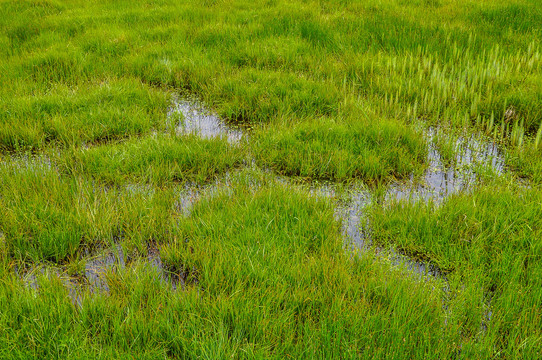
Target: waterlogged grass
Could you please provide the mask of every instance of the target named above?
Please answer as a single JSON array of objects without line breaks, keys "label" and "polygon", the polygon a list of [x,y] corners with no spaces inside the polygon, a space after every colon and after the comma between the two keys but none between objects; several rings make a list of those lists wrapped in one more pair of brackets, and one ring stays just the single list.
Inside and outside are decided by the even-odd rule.
[{"label": "waterlogged grass", "polygon": [[160,239],[166,236],[167,226],[172,220],[171,192],[149,192],[149,190],[131,191],[127,189],[105,189],[92,182],[79,178],[64,178],[47,162],[42,159],[27,158],[1,164],[0,181],[0,205],[2,209],[0,224],[5,240],[3,244],[11,256],[17,259],[37,261],[50,260],[57,262],[83,253],[82,248],[91,248],[98,244],[109,244],[115,239],[121,238],[127,243],[140,244],[143,240]]},{"label": "waterlogged grass", "polygon": [[156,135],[148,138],[134,139],[121,143],[100,146],[80,151],[73,152],[66,164],[70,168],[80,169],[85,173],[106,182],[121,183],[125,181],[148,182],[159,184],[174,181],[184,183],[203,183],[211,180],[231,169],[240,165],[244,159],[245,152],[241,147],[230,145],[225,138],[201,139],[195,135],[180,136]]},{"label": "waterlogged grass", "polygon": [[317,121],[309,121],[291,127],[279,128],[271,127],[254,135],[254,149],[257,162],[286,175],[298,176],[310,179],[321,180],[347,181],[357,178],[368,180],[380,180],[393,176],[400,177],[419,170],[426,155],[426,147],[423,137],[409,128],[396,122],[384,120],[370,122],[357,120],[341,123],[328,119],[322,119]]},{"label": "waterlogged grass", "polygon": [[484,342],[493,343],[496,351],[506,357],[540,357],[540,348],[537,344],[542,337],[541,329],[540,302],[542,295],[540,282],[542,246],[539,240],[542,235],[542,198],[539,190],[520,188],[500,184],[489,188],[478,189],[469,194],[454,195],[446,202],[438,206],[431,203],[397,204],[386,207],[374,206],[371,217],[376,241],[391,244],[411,254],[428,259],[443,269],[452,270],[455,276],[461,278],[463,290],[480,292],[488,307],[485,317],[491,316]]},{"label": "waterlogged grass", "polygon": [[529,148],[525,149],[521,148],[510,152],[509,160],[515,171],[521,176],[538,185],[542,184],[542,158],[540,149],[533,148]]},{"label": "waterlogged grass", "polygon": [[[540,270],[542,142],[542,66],[541,43],[542,3],[531,0],[326,1],[100,1],[0,0],[0,329],[0,358],[360,358],[429,359],[540,358],[542,354]],[[355,255],[347,251],[332,201],[314,198],[309,192],[271,180],[277,174],[300,177],[316,186],[321,179],[344,184],[359,180],[379,184],[372,197],[378,200],[390,179],[423,174],[428,148],[418,123],[444,130],[435,140],[443,162],[454,166],[458,150],[453,137],[482,132],[497,141],[506,158],[505,176],[475,168],[481,183],[436,203],[374,202],[360,215],[368,219],[374,242],[439,266],[447,277],[423,280],[375,250]],[[187,282],[175,291],[141,255],[128,266],[107,273],[108,292],[83,287],[77,300],[55,272],[36,273],[35,289],[13,269],[51,264],[75,271],[99,248],[117,245],[144,253],[149,244],[157,244],[164,267],[181,275]],[[249,131],[237,145],[225,139],[173,134],[173,95],[200,100],[227,123]]]},{"label": "waterlogged grass", "polygon": [[[174,233],[176,240],[164,245],[161,250],[169,254],[164,257],[171,266],[185,267],[195,273],[196,282],[188,283],[184,290],[175,292],[152,276],[141,265],[112,276],[109,293],[96,296],[84,293],[81,308],[75,309],[61,284],[43,276],[39,279],[40,291],[36,297],[15,278],[9,278],[2,284],[2,307],[7,315],[1,318],[3,328],[19,330],[0,335],[0,343],[18,356],[39,356],[64,355],[81,347],[84,354],[148,357],[166,354],[180,358],[229,356],[245,358],[262,357],[343,357],[372,356],[386,359],[390,354],[401,357],[424,357],[433,348],[441,348],[448,356],[455,350],[447,345],[443,322],[443,308],[430,285],[405,279],[400,271],[390,271],[388,266],[371,259],[352,259],[343,249],[332,207],[328,203],[309,198],[306,193],[270,185],[251,191],[237,183],[229,192],[201,202],[188,219],[182,221]],[[428,328],[435,336],[419,341]],[[54,326],[60,329],[50,336],[47,330]],[[382,284],[394,284],[393,292]]]}]

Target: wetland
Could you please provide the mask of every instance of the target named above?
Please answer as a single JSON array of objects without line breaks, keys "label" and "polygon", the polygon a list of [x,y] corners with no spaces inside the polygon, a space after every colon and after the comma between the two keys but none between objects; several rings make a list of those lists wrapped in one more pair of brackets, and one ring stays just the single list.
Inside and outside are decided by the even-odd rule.
[{"label": "wetland", "polygon": [[542,5],[531,0],[457,1],[194,1],[110,2],[7,0],[0,3],[0,358],[180,358],[533,359],[542,357],[542,59],[540,52]]}]

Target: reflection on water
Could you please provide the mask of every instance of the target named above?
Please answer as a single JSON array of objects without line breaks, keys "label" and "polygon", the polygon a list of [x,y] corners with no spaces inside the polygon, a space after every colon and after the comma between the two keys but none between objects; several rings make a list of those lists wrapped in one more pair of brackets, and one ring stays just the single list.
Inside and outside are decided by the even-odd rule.
[{"label": "reflection on water", "polygon": [[[384,202],[401,201],[432,201],[439,203],[449,196],[456,193],[469,190],[479,180],[475,170],[479,167],[488,168],[498,175],[503,173],[505,168],[504,157],[495,144],[480,137],[459,138],[455,143],[456,158],[451,166],[445,166],[441,156],[435,144],[436,130],[430,129],[427,133],[427,138],[429,145],[427,159],[429,166],[422,179],[416,179],[412,176],[408,181],[394,183],[389,188],[384,197]],[[351,249],[357,252],[373,250],[396,265],[405,267],[413,272],[425,277],[433,277],[446,278],[440,269],[431,263],[417,261],[396,251],[377,247],[372,244],[370,222],[364,210],[373,202],[373,197],[369,188],[363,185],[358,185],[350,190],[347,201],[337,201],[336,215],[342,222],[344,235],[350,242]],[[321,187],[311,192],[319,196],[335,197],[332,187]]]},{"label": "reflection on water", "polygon": [[[125,254],[122,246],[117,245],[112,248],[104,250],[97,255],[89,257],[85,260],[85,265],[82,273],[73,275],[68,274],[67,269],[63,267],[49,264],[38,264],[27,267],[15,267],[15,272],[24,282],[28,287],[39,292],[39,285],[38,278],[44,276],[49,279],[58,279],[67,290],[70,297],[75,305],[81,305],[82,299],[82,295],[85,289],[91,293],[102,292],[110,292],[110,286],[108,278],[111,274],[124,269],[130,266],[132,261],[131,257]],[[145,257],[139,256],[140,262],[143,260],[143,264],[146,264],[149,271],[157,276],[161,283],[171,286],[173,290],[177,289],[179,285],[184,288],[186,274],[180,271],[169,271],[163,264],[158,247],[153,243],[149,243],[147,251],[146,262]]]},{"label": "reflection on water", "polygon": [[112,250],[104,252],[102,254],[86,260],[85,269],[85,277],[91,291],[100,290],[109,291],[109,287],[106,278],[107,273],[114,270],[125,268],[126,264],[125,258],[122,247],[117,245]]},{"label": "reflection on water", "polygon": [[168,112],[168,119],[174,119],[180,117],[176,127],[177,132],[181,134],[195,134],[203,138],[226,137],[230,143],[237,143],[243,138],[243,132],[238,129],[234,129],[224,123],[218,116],[202,105],[198,100],[183,98],[175,100],[173,105]]},{"label": "reflection on water", "polygon": [[427,158],[428,168],[421,181],[412,178],[408,181],[391,186],[386,196],[386,200],[408,200],[412,201],[423,200],[432,200],[438,203],[452,194],[469,190],[478,180],[476,173],[476,167],[490,168],[497,175],[504,173],[504,158],[496,145],[480,137],[472,136],[468,138],[460,137],[455,143],[456,158],[452,166],[445,166],[435,143],[436,130],[430,129],[427,133],[429,148]]},{"label": "reflection on water", "polygon": [[[435,139],[438,134],[436,130],[431,129],[426,133],[429,146],[427,157],[429,167],[421,179],[410,178],[409,180],[392,184],[383,197],[384,202],[401,201],[432,201],[439,203],[452,194],[470,189],[479,179],[475,170],[486,167],[498,175],[504,172],[505,166],[503,156],[495,144],[474,136],[459,138],[455,143],[456,156],[451,166],[446,166],[435,143]],[[379,248],[372,243],[370,221],[365,211],[374,199],[370,188],[362,184],[352,187],[344,199],[336,199],[335,184],[312,186],[311,195],[333,198],[336,204],[336,217],[342,221],[344,235],[349,241],[350,248],[356,252],[371,251],[398,266],[402,266],[423,277],[446,278],[434,264],[419,261],[393,250]],[[89,287],[91,292],[98,291],[109,291],[108,274],[130,266],[130,258],[125,255],[122,246],[117,246],[85,260],[84,274],[77,277],[69,277],[62,268],[47,270],[48,276],[56,275],[68,289],[74,303],[80,303],[80,290],[82,285]],[[229,129],[216,116],[203,114],[196,103],[183,100],[176,103],[174,110],[182,113],[185,119],[179,131],[186,132],[196,132],[202,137],[227,136],[229,141],[239,141],[242,136],[242,131]],[[180,191],[176,205],[179,211],[186,216],[190,215],[193,205],[203,196],[215,196],[217,192],[232,191],[231,186],[233,174],[228,173],[223,179],[208,185],[185,185]],[[179,286],[184,287],[187,275],[181,271],[169,271],[163,264],[158,247],[154,244],[148,244],[146,261],[157,275],[161,282],[168,283],[174,290]],[[27,284],[37,290],[38,285],[36,275],[45,272],[44,267],[39,266],[33,269],[25,270],[22,277]],[[289,178],[274,176],[275,182],[285,186],[292,186]],[[145,187],[127,186],[127,190],[132,192],[153,191]],[[258,184],[249,182],[251,188],[257,188]],[[46,160],[46,166],[50,166]]]}]

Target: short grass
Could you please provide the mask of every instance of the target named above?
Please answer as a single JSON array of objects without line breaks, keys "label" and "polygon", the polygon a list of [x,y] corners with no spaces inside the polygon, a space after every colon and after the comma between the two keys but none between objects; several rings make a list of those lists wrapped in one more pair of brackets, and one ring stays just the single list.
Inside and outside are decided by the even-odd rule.
[{"label": "short grass", "polygon": [[[535,0],[440,0],[296,1],[266,0],[110,1],[0,0],[0,329],[0,358],[352,358],[441,359],[540,358],[542,353],[540,272],[542,155],[542,3]],[[428,149],[422,130],[429,125],[456,134],[483,133],[497,141],[508,162],[504,177],[484,171],[480,185],[435,204],[380,201],[390,180],[423,174]],[[360,253],[349,253],[332,201],[315,197],[309,190],[325,180],[345,188],[355,180],[373,184],[374,201],[363,216],[368,219],[374,243],[438,265],[446,277],[425,280],[374,249]],[[97,249],[117,245],[138,251],[130,266],[108,273],[109,292],[82,286],[79,303],[53,271],[36,272],[38,287],[32,287],[15,268],[57,268],[77,271]],[[176,97],[198,98],[225,120],[247,132],[239,144],[229,144],[225,138],[203,139],[193,135],[174,134],[168,112]],[[145,258],[149,244],[157,244],[165,267],[186,276],[186,286],[174,290]],[[446,162],[453,165],[456,149],[445,135],[436,140]],[[190,185],[197,194],[188,210],[183,208]],[[293,186],[284,177],[309,184],[304,187]]]},{"label": "short grass", "polygon": [[245,158],[246,151],[239,146],[231,146],[225,138],[201,139],[195,135],[177,136],[159,134],[148,137],[132,139],[121,143],[111,144],[75,151],[63,161],[67,169],[74,171],[79,170],[97,179],[110,183],[121,184],[126,181],[151,183],[161,185],[169,182],[186,183],[206,183],[241,165]]},{"label": "short grass", "polygon": [[405,126],[392,121],[382,120],[377,122],[355,121],[337,123],[330,119],[321,119],[317,121],[309,121],[283,128],[271,127],[254,135],[254,150],[256,161],[263,166],[271,168],[285,175],[294,176],[315,180],[347,181],[359,178],[369,181],[380,180],[392,177],[400,177],[408,175],[420,169],[426,155],[426,146],[422,135]]}]

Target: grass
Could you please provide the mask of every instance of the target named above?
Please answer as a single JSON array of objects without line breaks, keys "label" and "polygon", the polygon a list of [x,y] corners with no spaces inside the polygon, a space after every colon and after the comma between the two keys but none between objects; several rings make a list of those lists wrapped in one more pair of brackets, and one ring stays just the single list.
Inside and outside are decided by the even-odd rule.
[{"label": "grass", "polygon": [[4,151],[18,151],[39,150],[52,143],[65,147],[87,143],[96,143],[147,133],[152,129],[165,128],[166,111],[168,103],[166,93],[148,87],[135,79],[125,79],[115,80],[111,79],[95,83],[89,83],[75,88],[66,84],[57,84],[43,93],[33,93],[23,96],[6,98],[2,103],[0,143]]},{"label": "grass", "polygon": [[[53,279],[41,278],[39,297],[28,297],[29,291],[13,276],[4,286],[3,294],[20,300],[2,303],[8,316],[2,318],[3,326],[9,329],[22,328],[15,337],[3,336],[0,342],[11,347],[17,356],[50,356],[58,351],[61,356],[74,346],[93,356],[121,356],[136,354],[143,358],[168,354],[180,357],[279,357],[286,353],[293,357],[356,356],[365,352],[383,358],[389,355],[388,349],[395,348],[393,353],[401,357],[427,354],[431,346],[438,346],[443,340],[435,337],[420,344],[416,339],[430,326],[433,332],[442,332],[443,311],[435,294],[431,295],[429,284],[413,284],[396,271],[371,259],[358,259],[352,262],[344,251],[332,208],[325,202],[308,198],[307,194],[270,183],[252,191],[236,183],[231,193],[208,198],[197,205],[191,216],[176,227],[172,241],[163,245],[164,258],[172,266],[183,266],[196,269],[198,282],[187,286],[183,291],[173,292],[162,284],[141,264],[133,266],[110,280],[110,294],[94,296],[86,293],[80,309],[73,308],[64,288]],[[424,304],[416,315],[405,310],[405,301],[417,307]],[[52,337],[44,336],[50,326],[60,326],[61,330]],[[395,283],[397,291],[382,290],[382,281]],[[34,344],[23,347],[16,345],[33,336]],[[314,338],[309,344],[299,339]],[[26,322],[31,317],[38,321]],[[75,325],[75,331],[66,330]]]},{"label": "grass", "polygon": [[438,207],[430,203],[397,204],[387,207],[374,207],[371,215],[373,230],[378,242],[391,243],[406,252],[427,258],[442,268],[453,272],[455,277],[462,278],[467,292],[473,283],[480,287],[484,297],[490,299],[491,321],[488,325],[485,342],[493,342],[498,351],[510,357],[537,357],[540,351],[536,343],[541,337],[538,304],[541,298],[539,279],[537,275],[541,270],[538,260],[542,254],[540,244],[536,239],[540,238],[542,212],[540,190],[519,188],[502,183],[491,187],[479,189],[470,194],[457,195]]},{"label": "grass", "polygon": [[165,228],[167,223],[172,221],[173,208],[170,204],[173,194],[166,191],[156,193],[151,190],[130,191],[126,189],[103,188],[94,182],[80,178],[61,176],[46,159],[21,158],[2,164],[0,192],[0,204],[4,212],[0,223],[5,238],[4,245],[11,257],[21,260],[31,260],[35,262],[50,260],[56,262],[69,260],[83,254],[82,249],[110,243],[116,238],[122,238],[127,244],[152,239],[160,239],[166,236]]},{"label": "grass", "polygon": [[[539,358],[542,350],[540,277],[542,92],[542,6],[535,0],[454,1],[450,0],[288,1],[108,1],[0,0],[0,329],[0,358],[347,358],[448,359]],[[454,139],[481,133],[497,142],[507,161],[504,175],[474,167],[480,183],[437,203],[383,200],[389,184],[400,178],[419,179],[427,165],[427,128],[439,129],[435,144],[444,164],[455,167],[458,149]],[[337,199],[347,197],[349,185],[358,181],[371,184],[373,202],[359,215],[368,220],[373,244],[433,263],[445,271],[445,278],[422,279],[375,247],[353,255],[336,216]],[[225,139],[175,134],[168,113],[177,98],[198,99],[229,124],[245,131],[242,142],[231,144]],[[101,249],[119,245],[131,255],[126,267],[112,267],[106,276],[109,291],[98,290],[84,282],[85,263]],[[157,245],[165,268],[187,279],[176,291],[149,259],[151,246]],[[328,199],[313,195],[323,181],[337,192]],[[65,282],[68,275],[81,293],[77,302]],[[37,287],[21,269],[33,270]]]},{"label": "grass", "polygon": [[84,172],[98,179],[111,183],[121,184],[126,181],[139,182],[150,182],[154,184],[161,184],[174,181],[182,183],[203,183],[211,180],[231,169],[239,166],[244,159],[244,151],[239,147],[230,146],[225,138],[210,139],[199,139],[196,135],[181,136],[157,135],[150,137],[129,140],[121,143],[111,144],[73,152],[64,162],[68,168],[79,168]]},{"label": "grass", "polygon": [[426,154],[423,137],[410,129],[395,122],[383,120],[376,122],[353,121],[344,123],[338,123],[327,118],[283,128],[272,127],[254,135],[254,147],[255,157],[258,163],[271,168],[285,175],[294,176],[317,180],[347,181],[357,178],[369,180],[381,180],[394,176],[399,177],[407,175],[419,168]]}]

